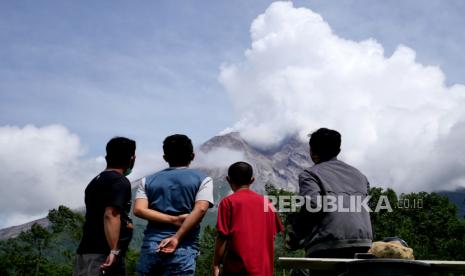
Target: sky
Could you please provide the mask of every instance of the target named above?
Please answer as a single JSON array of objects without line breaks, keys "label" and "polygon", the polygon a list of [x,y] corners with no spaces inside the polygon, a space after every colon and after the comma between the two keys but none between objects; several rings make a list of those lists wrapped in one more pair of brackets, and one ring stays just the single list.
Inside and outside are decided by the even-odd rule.
[{"label": "sky", "polygon": [[373,183],[406,191],[448,189],[465,185],[465,152],[461,141],[465,134],[465,114],[462,110],[465,97],[465,59],[460,46],[465,45],[464,20],[465,2],[458,1],[315,1],[274,2],[257,0],[153,1],[0,1],[0,166],[0,228],[17,224],[42,216],[60,204],[76,207],[83,205],[83,191],[90,178],[104,167],[104,146],[109,138],[118,135],[131,137],[138,142],[138,156],[134,178],[162,167],[160,149],[164,136],[175,133],[187,133],[197,146],[215,135],[232,130],[240,131],[247,140],[259,147],[272,147],[289,135],[298,134],[302,136],[321,126],[336,128],[343,134],[343,158],[362,169]]}]

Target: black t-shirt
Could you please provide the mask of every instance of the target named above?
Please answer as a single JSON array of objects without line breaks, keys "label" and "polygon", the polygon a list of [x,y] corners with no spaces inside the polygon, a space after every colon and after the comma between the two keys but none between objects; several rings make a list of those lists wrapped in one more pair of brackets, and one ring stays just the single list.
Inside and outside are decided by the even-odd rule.
[{"label": "black t-shirt", "polygon": [[85,191],[86,217],[83,229],[83,236],[77,251],[78,254],[108,254],[110,250],[104,231],[104,213],[106,207],[114,207],[120,210],[121,220],[121,224],[120,239],[126,239],[123,245],[120,244],[120,248],[124,250],[121,246],[127,246],[131,237],[128,237],[126,226],[130,219],[128,215],[131,207],[131,185],[128,179],[124,176],[114,171],[103,171],[90,182]]}]

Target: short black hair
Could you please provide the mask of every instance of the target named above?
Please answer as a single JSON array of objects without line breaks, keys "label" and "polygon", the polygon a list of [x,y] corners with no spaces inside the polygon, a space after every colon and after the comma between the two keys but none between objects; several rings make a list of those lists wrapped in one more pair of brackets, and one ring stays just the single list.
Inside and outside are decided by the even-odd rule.
[{"label": "short black hair", "polygon": [[340,150],[341,142],[341,136],[339,132],[326,128],[320,128],[311,134],[309,142],[310,148],[313,154],[317,155],[322,161],[327,161],[335,157],[339,154]]},{"label": "short black hair", "polygon": [[253,171],[252,167],[250,164],[240,161],[242,162],[237,162],[231,165],[228,170],[228,176],[231,182],[237,185],[247,185],[252,183]]},{"label": "short black hair", "polygon": [[181,134],[176,134],[166,137],[163,143],[163,149],[166,161],[172,166],[187,166],[193,159],[193,145],[191,140],[188,136]]},{"label": "short black hair", "polygon": [[136,141],[123,137],[114,137],[107,143],[106,148],[106,159],[108,167],[119,168],[125,168],[130,166],[131,162],[131,157],[135,155],[136,145]]}]

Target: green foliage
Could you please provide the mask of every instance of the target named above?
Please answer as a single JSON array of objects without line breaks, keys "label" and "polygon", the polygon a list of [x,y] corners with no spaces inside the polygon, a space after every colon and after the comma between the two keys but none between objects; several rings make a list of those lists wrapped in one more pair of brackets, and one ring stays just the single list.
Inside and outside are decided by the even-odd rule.
[{"label": "green foliage", "polygon": [[432,193],[421,192],[419,193],[401,194],[398,198],[393,190],[389,189],[385,191],[380,188],[374,188],[369,191],[372,196],[372,202],[377,202],[378,198],[383,195],[388,197],[392,207],[392,213],[385,210],[378,213],[372,213],[371,215],[375,240],[381,240],[386,237],[393,236],[404,238],[414,250],[415,258],[420,259],[451,260],[465,260],[465,222],[457,217],[457,207],[449,201],[447,197]]},{"label": "green foliage", "polygon": [[[288,233],[288,229],[285,227],[284,232],[277,235],[275,239],[275,255],[274,253],[275,261],[275,270],[274,275],[284,275],[284,271],[280,268],[277,261],[279,257],[304,257],[305,253],[304,250],[290,251],[286,249],[286,237]],[[270,183],[265,184],[265,191],[268,196],[273,196],[277,197],[282,196],[289,196],[296,195],[295,193],[287,191],[283,189],[278,189]],[[284,226],[286,224],[289,213],[282,212],[278,213],[278,214]],[[279,207],[279,200],[276,207],[279,211],[280,205]]]},{"label": "green foliage", "polygon": [[200,239],[200,254],[197,260],[196,269],[196,275],[202,276],[211,275],[215,246],[216,232],[216,228],[209,225],[204,227],[202,235]]},{"label": "green foliage", "polygon": [[46,229],[38,224],[34,224],[29,231],[21,233],[17,238],[6,241],[2,241],[0,245],[0,254],[2,261],[0,271],[5,272],[5,275],[45,275],[44,268],[49,265],[49,262],[44,255],[44,251],[48,249],[49,242],[52,236],[52,234]]},{"label": "green foliage", "polygon": [[131,249],[133,248],[128,248],[128,251],[127,251],[125,260],[126,264],[126,275],[129,276],[136,276],[137,274],[137,264],[139,259],[140,253],[141,252]]},{"label": "green foliage", "polygon": [[44,228],[38,224],[34,224],[29,231],[22,232],[15,238],[0,242],[0,275],[70,275],[72,272],[72,267],[76,246],[80,238],[80,233],[83,219],[81,215],[73,212],[67,207],[61,206],[57,209],[50,210],[48,217],[51,223],[50,227]]},{"label": "green foliage", "polygon": [[7,241],[0,241],[0,275],[26,275],[30,274],[33,275],[35,266],[34,260],[36,259],[31,255],[33,250],[31,244],[25,243],[22,239],[23,236],[19,235],[21,236],[16,239],[12,239]]},{"label": "green foliage", "polygon": [[[386,237],[397,236],[406,240],[413,249],[416,259],[456,260],[465,260],[465,222],[457,217],[457,207],[446,198],[435,193],[422,192],[397,195],[392,189],[372,188],[370,192],[371,197],[370,205],[374,211],[380,196],[387,197],[393,212],[387,210],[371,213],[374,236],[374,240],[381,240]],[[49,211],[48,218],[51,222],[50,227],[45,228],[37,224],[33,225],[30,230],[22,233],[18,237],[0,242],[0,275],[72,275],[74,255],[82,233],[83,216],[64,206]],[[197,261],[197,275],[210,275],[213,257],[216,231],[214,226],[206,224],[203,228],[200,244],[200,255]],[[282,256],[296,257],[305,255],[303,251],[287,251],[284,246],[286,233],[277,235],[275,242],[275,259]],[[136,266],[139,256],[139,246],[131,246],[126,257],[127,275],[136,275]],[[293,193],[281,189],[277,189],[272,185],[266,184],[266,193],[271,196],[292,195]],[[287,213],[279,213],[281,219],[284,223],[287,218]],[[276,267],[274,275],[281,275],[282,270]],[[212,223],[216,216],[212,213]],[[137,228],[144,228],[136,223]]]},{"label": "green foliage", "polygon": [[59,233],[65,231],[69,231],[73,237],[79,239],[82,235],[82,225],[84,222],[84,216],[78,213],[74,212],[66,206],[61,205],[58,209],[54,209],[49,211],[49,213],[47,217],[52,224],[51,227],[54,233]]}]

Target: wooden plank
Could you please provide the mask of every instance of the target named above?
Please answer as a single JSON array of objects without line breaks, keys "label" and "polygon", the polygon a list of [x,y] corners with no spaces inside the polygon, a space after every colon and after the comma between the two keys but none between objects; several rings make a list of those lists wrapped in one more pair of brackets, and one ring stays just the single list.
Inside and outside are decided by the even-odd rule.
[{"label": "wooden plank", "polygon": [[431,264],[432,267],[438,269],[436,270],[449,271],[465,272],[465,262],[463,261],[448,261],[430,260],[420,260],[422,261]]},{"label": "wooden plank", "polygon": [[[301,258],[283,257],[279,257],[278,262],[281,267],[286,269],[295,268],[310,268],[316,270],[333,270],[341,266],[345,265],[345,263],[356,261],[361,261],[358,259],[341,259],[319,258]],[[465,261],[452,261],[430,260],[417,260],[415,261],[426,263],[431,265],[434,270],[443,271],[448,271],[465,272]]]},{"label": "wooden plank", "polygon": [[354,259],[341,259],[319,258],[302,258],[282,257],[278,258],[279,265],[283,268],[309,268],[317,270],[333,270],[340,265],[349,262],[354,261]]}]

